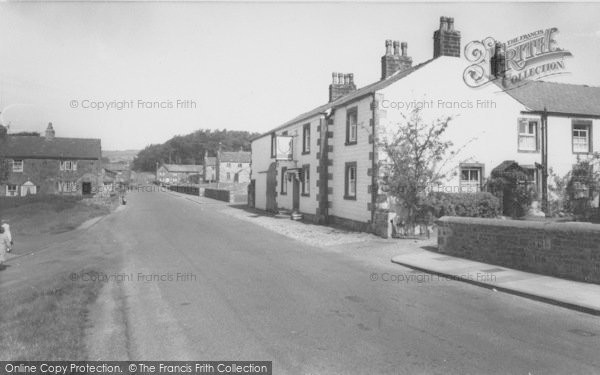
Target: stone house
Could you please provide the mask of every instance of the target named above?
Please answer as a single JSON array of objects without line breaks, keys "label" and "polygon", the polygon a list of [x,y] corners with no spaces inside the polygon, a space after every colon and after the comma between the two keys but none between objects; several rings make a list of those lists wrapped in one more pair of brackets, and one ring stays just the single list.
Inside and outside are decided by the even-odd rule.
[{"label": "stone house", "polygon": [[220,151],[217,153],[216,164],[216,180],[220,183],[250,183],[251,159],[251,153],[242,151],[232,152]]},{"label": "stone house", "polygon": [[203,177],[203,181],[206,183],[217,182],[217,157],[208,157],[208,152],[205,152],[203,163],[204,172]]},{"label": "stone house", "polygon": [[[454,18],[441,17],[439,27],[433,32],[433,58],[415,65],[407,53],[407,44],[389,40],[385,42],[385,53],[381,58],[381,80],[359,88],[355,86],[353,74],[334,73],[329,89],[329,102],[304,113],[252,140],[252,179],[255,196],[252,200],[257,208],[267,210],[288,209],[298,211],[317,223],[337,224],[358,230],[369,231],[385,237],[391,234],[390,220],[395,216],[393,199],[383,190],[385,174],[381,166],[388,162],[379,145],[394,127],[404,122],[414,108],[419,108],[424,122],[449,117],[449,125],[444,137],[455,145],[457,152],[447,156],[444,184],[430,188],[448,192],[474,192],[482,189],[491,170],[506,160],[514,161],[530,172],[532,182],[540,193],[547,192],[547,172],[550,168],[560,175],[567,173],[578,159],[591,157],[600,141],[600,87],[533,81],[511,90],[503,90],[495,83],[473,89],[466,84],[463,76],[471,63],[461,57],[461,33],[454,28]],[[542,155],[542,144],[546,155]]]},{"label": "stone house", "polygon": [[102,185],[101,160],[101,139],[88,139],[55,137],[55,130],[50,122],[44,136],[26,135],[8,135],[2,146],[1,154],[8,162],[9,173],[7,181],[0,185],[0,196],[22,196],[40,194],[94,195]]},{"label": "stone house", "polygon": [[162,184],[174,185],[181,184],[198,183],[198,181],[203,175],[203,166],[201,165],[166,164],[162,164],[157,170],[157,180]]}]

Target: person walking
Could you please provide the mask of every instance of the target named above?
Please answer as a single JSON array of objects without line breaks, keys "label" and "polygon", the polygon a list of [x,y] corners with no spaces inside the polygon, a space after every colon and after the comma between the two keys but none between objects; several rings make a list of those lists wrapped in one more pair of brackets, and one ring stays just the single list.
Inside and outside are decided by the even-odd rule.
[{"label": "person walking", "polygon": [[9,246],[7,250],[7,252],[10,252],[12,250],[13,242],[12,233],[11,235],[10,227],[7,221],[6,220],[2,220],[0,223],[0,225],[3,229],[9,241]]},{"label": "person walking", "polygon": [[2,270],[5,268],[4,264],[6,260],[6,254],[9,248],[10,244],[10,242],[6,233],[3,226],[0,225],[0,270]]}]

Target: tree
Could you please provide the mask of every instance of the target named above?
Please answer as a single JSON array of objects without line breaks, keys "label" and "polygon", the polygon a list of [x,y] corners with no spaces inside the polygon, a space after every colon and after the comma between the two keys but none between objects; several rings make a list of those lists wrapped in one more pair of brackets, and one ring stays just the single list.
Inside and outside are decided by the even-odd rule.
[{"label": "tree", "polygon": [[2,153],[5,148],[4,143],[7,142],[8,133],[8,129],[4,126],[0,124],[0,184],[6,181],[9,173],[9,169],[8,160],[5,159],[5,155]]},{"label": "tree", "polygon": [[191,134],[183,136],[175,136],[163,144],[150,145],[139,152],[133,162],[133,166],[135,170],[139,170],[153,172],[156,168],[156,163],[162,163],[167,162],[187,164],[200,164],[203,160],[206,151],[211,156],[215,156],[220,147],[224,151],[240,151],[238,150],[250,151],[250,139],[258,134],[242,131],[237,131],[201,129]]},{"label": "tree", "polygon": [[384,176],[385,188],[397,201],[400,206],[404,210],[405,224],[409,229],[414,228],[418,217],[425,204],[425,200],[432,187],[440,184],[447,175],[443,170],[448,159],[444,160],[449,148],[453,146],[453,143],[442,139],[450,121],[450,117],[440,118],[429,123],[425,122],[417,108],[408,117],[404,115],[404,121],[379,138],[380,147],[384,152],[387,160],[379,164]]},{"label": "tree", "polygon": [[563,216],[566,214],[573,214],[579,217],[585,216],[589,213],[593,199],[600,193],[600,153],[595,153],[592,157],[584,159],[578,159],[572,170],[562,177],[558,175],[551,169],[550,174],[551,179],[548,187],[550,192],[550,196],[549,207],[551,216]]}]

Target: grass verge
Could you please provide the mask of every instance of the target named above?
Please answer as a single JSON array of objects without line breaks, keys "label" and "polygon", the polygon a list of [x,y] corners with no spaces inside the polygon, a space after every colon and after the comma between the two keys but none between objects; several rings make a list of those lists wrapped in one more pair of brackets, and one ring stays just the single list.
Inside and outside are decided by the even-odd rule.
[{"label": "grass verge", "polygon": [[2,296],[2,318],[0,322],[0,360],[65,360],[85,357],[85,338],[84,333],[88,322],[89,308],[96,300],[104,283],[77,281],[71,281],[67,275],[44,281],[41,289],[23,288],[15,292]]},{"label": "grass verge", "polygon": [[100,201],[92,201],[73,196],[40,195],[31,197],[17,198],[0,198],[0,217],[9,220],[13,234],[22,235],[55,234],[75,229],[84,222],[92,218],[108,214],[116,204],[116,196],[112,200]]}]

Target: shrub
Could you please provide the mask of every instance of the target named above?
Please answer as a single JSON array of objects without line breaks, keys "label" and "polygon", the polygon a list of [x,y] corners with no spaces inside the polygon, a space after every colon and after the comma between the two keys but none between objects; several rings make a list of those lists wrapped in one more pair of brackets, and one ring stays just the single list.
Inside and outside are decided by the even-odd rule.
[{"label": "shrub", "polygon": [[426,199],[424,209],[428,211],[435,217],[448,216],[476,217],[489,218],[494,218],[501,214],[500,200],[492,194],[487,192],[469,193],[455,193],[433,192]]}]

